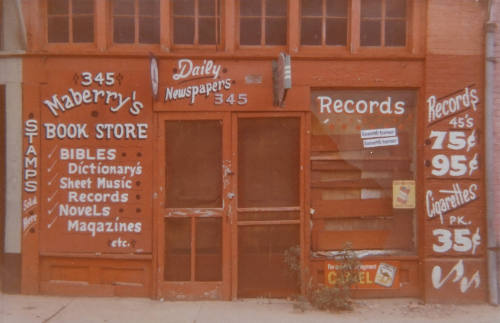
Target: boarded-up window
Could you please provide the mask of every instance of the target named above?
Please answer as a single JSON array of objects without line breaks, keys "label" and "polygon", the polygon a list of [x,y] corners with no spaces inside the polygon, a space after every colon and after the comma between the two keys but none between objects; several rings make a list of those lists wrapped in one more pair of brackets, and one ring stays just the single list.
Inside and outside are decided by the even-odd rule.
[{"label": "boarded-up window", "polygon": [[213,45],[219,43],[220,35],[220,0],[173,0],[173,34],[174,44],[183,45]]},{"label": "boarded-up window", "polygon": [[406,45],[407,23],[407,0],[361,0],[361,15],[360,38],[361,46],[370,46],[403,47]]},{"label": "boarded-up window", "polygon": [[49,43],[90,43],[94,41],[94,0],[47,0],[47,39]]},{"label": "boarded-up window", "polygon": [[285,45],[287,41],[287,0],[239,0],[240,26],[240,45]]},{"label": "boarded-up window", "polygon": [[116,43],[132,43],[155,44],[159,43],[160,33],[160,0],[113,0],[113,41]]},{"label": "boarded-up window", "polygon": [[312,126],[311,189],[313,217],[312,249],[317,250],[337,250],[342,248],[345,242],[350,241],[355,249],[396,249],[410,251],[415,249],[415,209],[393,209],[393,181],[404,180],[415,180],[415,170],[416,139],[415,132],[416,102],[417,94],[413,91],[335,90],[335,91],[313,91],[311,106],[313,111]]},{"label": "boarded-up window", "polygon": [[315,45],[344,46],[347,44],[348,24],[348,11],[349,0],[302,0],[301,23],[301,44],[306,45]]}]

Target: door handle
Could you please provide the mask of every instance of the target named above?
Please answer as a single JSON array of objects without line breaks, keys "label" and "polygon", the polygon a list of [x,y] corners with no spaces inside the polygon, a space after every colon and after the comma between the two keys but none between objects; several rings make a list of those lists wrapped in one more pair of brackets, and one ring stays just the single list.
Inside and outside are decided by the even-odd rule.
[{"label": "door handle", "polygon": [[227,198],[229,199],[233,199],[235,196],[236,195],[232,192],[230,192],[227,194]]}]

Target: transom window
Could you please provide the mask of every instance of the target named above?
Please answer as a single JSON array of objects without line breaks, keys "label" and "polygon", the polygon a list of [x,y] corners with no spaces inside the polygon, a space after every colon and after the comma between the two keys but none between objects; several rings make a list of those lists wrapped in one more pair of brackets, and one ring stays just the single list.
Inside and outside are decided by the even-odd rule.
[{"label": "transom window", "polygon": [[47,41],[50,43],[89,43],[94,41],[94,0],[47,0]]},{"label": "transom window", "polygon": [[287,0],[239,0],[240,26],[240,45],[285,45],[287,42]]},{"label": "transom window", "polygon": [[113,41],[116,43],[137,43],[152,44],[159,43],[160,35],[160,0],[113,0]]},{"label": "transom window", "polygon": [[348,24],[348,11],[349,0],[302,0],[301,5],[302,5],[301,30],[301,44],[306,45],[323,45],[344,46],[347,44]]},{"label": "transom window", "polygon": [[173,0],[173,22],[174,44],[197,45],[211,45],[219,43],[220,33],[220,0]]},{"label": "transom window", "polygon": [[403,47],[406,45],[407,15],[407,9],[406,0],[361,0],[361,7],[360,46],[374,46]]}]

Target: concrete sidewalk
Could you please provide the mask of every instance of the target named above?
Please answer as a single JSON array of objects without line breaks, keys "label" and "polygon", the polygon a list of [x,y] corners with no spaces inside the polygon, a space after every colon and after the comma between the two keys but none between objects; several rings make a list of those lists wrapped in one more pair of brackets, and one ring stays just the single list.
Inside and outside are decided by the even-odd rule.
[{"label": "concrete sidewalk", "polygon": [[164,302],[141,298],[96,298],[10,295],[0,294],[0,323],[15,322],[72,322],[154,322],[195,323],[256,322],[260,323],[273,322],[312,322],[316,323],[329,322],[378,322],[390,323],[413,322],[453,322],[496,323],[500,322],[500,308],[487,305],[469,305],[465,306],[445,305],[421,305],[418,300],[403,299],[365,300],[356,301],[354,311],[337,313],[323,312],[307,307],[305,311],[300,310],[291,301],[270,299],[259,299],[239,300],[231,302],[218,301],[182,302]]}]

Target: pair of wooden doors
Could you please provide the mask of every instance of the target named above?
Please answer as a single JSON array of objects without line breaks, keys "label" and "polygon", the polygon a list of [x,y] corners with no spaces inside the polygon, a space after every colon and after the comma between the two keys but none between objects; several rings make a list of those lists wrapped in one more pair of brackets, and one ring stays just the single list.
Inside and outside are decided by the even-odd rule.
[{"label": "pair of wooden doors", "polygon": [[240,297],[282,297],[297,291],[299,287],[294,274],[290,273],[284,261],[284,254],[287,249],[303,244],[302,224],[304,204],[304,113],[249,113],[229,112],[201,113],[164,113],[159,118],[159,157],[157,177],[158,185],[157,247],[158,297],[182,299],[208,298],[225,299]]}]

